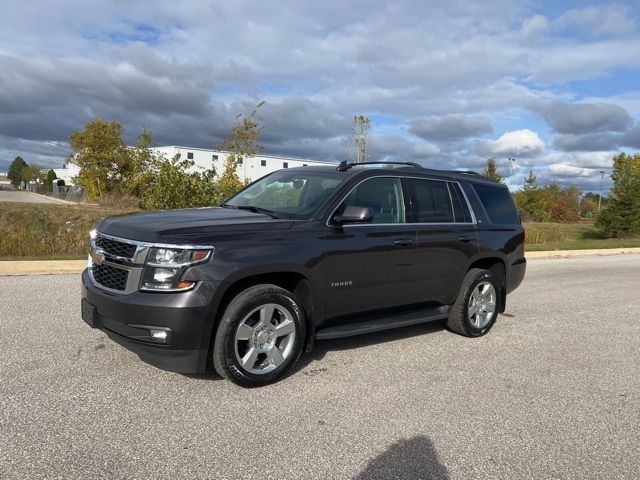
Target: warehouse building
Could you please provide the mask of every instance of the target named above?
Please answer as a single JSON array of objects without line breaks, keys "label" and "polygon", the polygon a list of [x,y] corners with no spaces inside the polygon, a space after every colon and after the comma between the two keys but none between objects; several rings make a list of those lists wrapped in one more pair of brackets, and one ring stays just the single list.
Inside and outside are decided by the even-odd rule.
[{"label": "warehouse building", "polygon": [[[236,171],[241,181],[246,180],[253,181],[267,174],[281,169],[308,166],[334,164],[334,162],[311,160],[289,157],[259,154],[251,157],[241,159]],[[222,172],[227,158],[228,153],[223,151],[180,146],[164,146],[162,147],[153,147],[153,150],[167,158],[171,158],[178,154],[184,159],[193,160],[196,167],[203,169],[215,168],[218,175]]]},{"label": "warehouse building", "polygon": [[[310,160],[290,157],[267,155],[260,154],[252,157],[242,158],[236,171],[241,181],[253,181],[267,174],[280,169],[306,166],[334,164],[334,162]],[[218,176],[223,170],[228,153],[217,150],[180,146],[151,147],[154,152],[164,156],[169,159],[179,154],[182,159],[194,160],[194,167],[201,170],[215,168]],[[79,174],[79,166],[66,162],[61,169],[53,169],[57,177],[64,180],[67,185],[73,184],[72,178]]]}]

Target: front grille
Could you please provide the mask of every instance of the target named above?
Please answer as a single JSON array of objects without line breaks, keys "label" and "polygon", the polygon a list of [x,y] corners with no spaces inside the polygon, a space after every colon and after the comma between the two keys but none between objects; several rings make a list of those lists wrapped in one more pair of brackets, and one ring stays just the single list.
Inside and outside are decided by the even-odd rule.
[{"label": "front grille", "polygon": [[122,291],[126,290],[128,275],[129,271],[103,264],[94,264],[92,268],[93,276],[96,282],[105,287],[111,289]]},{"label": "front grille", "polygon": [[136,245],[131,244],[118,241],[104,237],[98,235],[95,241],[96,246],[105,252],[105,253],[121,257],[124,257],[132,260],[136,252]]}]

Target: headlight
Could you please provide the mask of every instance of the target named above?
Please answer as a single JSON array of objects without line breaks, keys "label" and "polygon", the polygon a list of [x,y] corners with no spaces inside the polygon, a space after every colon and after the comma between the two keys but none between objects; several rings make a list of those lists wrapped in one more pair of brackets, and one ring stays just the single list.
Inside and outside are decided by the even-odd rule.
[{"label": "headlight", "polygon": [[192,281],[182,281],[180,280],[185,270],[190,266],[205,262],[211,257],[212,249],[186,249],[164,248],[155,247],[150,249],[147,259],[143,277],[142,290],[151,291],[183,291],[192,288],[196,283]]}]

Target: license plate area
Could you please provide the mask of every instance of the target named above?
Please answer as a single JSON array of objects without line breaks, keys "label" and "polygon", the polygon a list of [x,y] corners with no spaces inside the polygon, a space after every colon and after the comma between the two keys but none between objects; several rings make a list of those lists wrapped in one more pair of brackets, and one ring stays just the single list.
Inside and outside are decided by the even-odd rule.
[{"label": "license plate area", "polygon": [[97,311],[95,306],[89,303],[86,299],[82,299],[81,305],[82,315],[82,319],[89,325],[94,328],[98,328],[97,321]]}]

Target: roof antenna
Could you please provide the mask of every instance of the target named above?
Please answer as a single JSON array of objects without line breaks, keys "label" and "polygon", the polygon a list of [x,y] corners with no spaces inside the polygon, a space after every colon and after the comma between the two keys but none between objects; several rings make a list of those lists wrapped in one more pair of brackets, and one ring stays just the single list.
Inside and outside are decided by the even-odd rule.
[{"label": "roof antenna", "polygon": [[349,168],[347,161],[343,160],[336,169],[338,171],[343,172],[348,170]]}]

